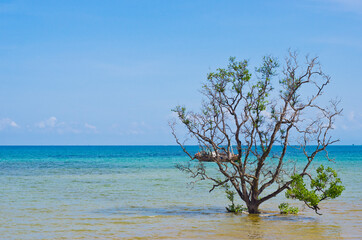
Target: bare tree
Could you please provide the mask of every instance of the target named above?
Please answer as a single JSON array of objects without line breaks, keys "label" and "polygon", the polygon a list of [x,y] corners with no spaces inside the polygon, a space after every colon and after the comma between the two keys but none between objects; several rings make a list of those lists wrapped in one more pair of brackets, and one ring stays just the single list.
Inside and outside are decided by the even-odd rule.
[{"label": "bare tree", "polygon": [[[253,77],[249,69],[248,61],[237,61],[231,57],[228,67],[209,74],[201,92],[205,98],[200,112],[187,111],[185,107],[177,106],[173,111],[177,113],[178,118],[186,129],[189,137],[196,139],[201,151],[195,155],[190,153],[185,145],[185,141],[180,140],[175,130],[176,121],[170,124],[173,136],[191,161],[188,165],[179,165],[180,169],[189,173],[198,180],[209,180],[213,182],[211,190],[229,183],[245,203],[249,213],[259,213],[259,205],[274,197],[291,186],[293,175],[310,176],[309,169],[312,162],[318,153],[324,152],[329,160],[326,147],[338,141],[331,138],[329,133],[333,126],[335,117],[341,113],[337,101],[330,101],[330,106],[324,108],[317,101],[330,81],[330,77],[323,72],[317,58],[305,57],[305,62],[301,65],[296,53],[290,51],[282,68],[276,59],[270,56],[264,57],[261,66],[256,69]],[[301,167],[288,165],[286,156],[290,148],[299,149],[305,156],[305,164]],[[204,161],[213,162],[223,178],[212,177],[206,170]],[[277,84],[273,83],[274,79],[278,79]]]}]

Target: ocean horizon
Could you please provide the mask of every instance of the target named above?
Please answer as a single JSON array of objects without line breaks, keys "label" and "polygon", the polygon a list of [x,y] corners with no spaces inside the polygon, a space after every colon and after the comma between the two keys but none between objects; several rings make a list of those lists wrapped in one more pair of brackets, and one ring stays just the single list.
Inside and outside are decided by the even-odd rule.
[{"label": "ocean horizon", "polygon": [[[185,163],[189,160],[180,147],[176,145],[119,145],[25,146],[21,146],[0,146],[0,182],[1,186],[0,205],[0,239],[7,239],[156,239],[197,239],[280,239],[284,238],[303,239],[359,239],[362,234],[361,230],[362,192],[361,172],[362,166],[362,146],[336,145],[328,147],[329,155],[336,160],[329,163],[321,153],[315,161],[312,168],[316,168],[320,164],[328,165],[337,170],[346,189],[339,198],[321,203],[321,216],[315,214],[312,210],[305,208],[301,202],[286,200],[283,193],[260,206],[263,213],[258,215],[243,214],[239,215],[227,213],[225,208],[229,203],[223,190],[219,189],[209,193],[211,183],[204,181],[191,183],[192,179],[175,168],[176,164]],[[277,205],[282,202],[288,202],[301,209],[300,215],[279,215]],[[303,156],[296,151],[290,151],[288,158],[300,163],[304,161]],[[198,152],[198,146],[187,146],[193,152]],[[213,172],[213,165],[208,163],[207,168]]]}]

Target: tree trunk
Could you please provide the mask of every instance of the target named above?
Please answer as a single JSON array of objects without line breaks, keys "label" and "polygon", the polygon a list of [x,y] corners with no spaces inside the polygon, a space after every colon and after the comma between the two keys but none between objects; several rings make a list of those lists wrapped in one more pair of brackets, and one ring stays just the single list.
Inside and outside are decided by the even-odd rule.
[{"label": "tree trunk", "polygon": [[258,207],[259,209],[259,204],[254,202],[251,202],[251,203],[247,205],[248,210],[249,214],[256,214],[260,213]]}]

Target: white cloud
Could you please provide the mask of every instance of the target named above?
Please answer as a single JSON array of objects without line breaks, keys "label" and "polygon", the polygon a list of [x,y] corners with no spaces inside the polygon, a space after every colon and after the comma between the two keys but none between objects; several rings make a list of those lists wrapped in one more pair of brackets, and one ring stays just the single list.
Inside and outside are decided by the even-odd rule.
[{"label": "white cloud", "polygon": [[132,135],[137,135],[144,134],[144,131],[140,130],[129,130],[129,132],[128,133]]},{"label": "white cloud", "polygon": [[35,124],[35,129],[37,129],[43,132],[54,132],[60,134],[65,134],[70,133],[74,134],[89,133],[96,133],[98,132],[96,126],[90,124],[86,122],[85,123],[73,122],[68,122],[60,121],[54,116],[52,116]]},{"label": "white cloud", "polygon": [[84,122],[84,127],[83,125],[85,131],[88,133],[99,133],[97,127],[93,125],[86,122],[85,124]]},{"label": "white cloud", "polygon": [[8,127],[17,128],[20,126],[14,121],[9,118],[2,118],[4,119],[0,119],[0,130],[2,130]]},{"label": "white cloud", "polygon": [[97,129],[96,126],[86,123],[85,122],[84,127],[88,129],[95,130]]},{"label": "white cloud", "polygon": [[132,122],[131,125],[133,127],[137,127],[135,128],[139,127],[143,127],[146,126],[145,122],[143,121],[139,122]]},{"label": "white cloud", "polygon": [[145,134],[146,131],[150,130],[150,127],[143,121],[139,121],[141,122],[133,122],[129,125],[131,125],[127,132],[128,134],[133,135],[138,135]]},{"label": "white cloud", "polygon": [[354,121],[355,119],[355,112],[353,111],[351,111],[348,116],[348,118],[350,121]]},{"label": "white cloud", "polygon": [[362,128],[362,114],[357,111],[353,110],[350,110],[346,115],[342,117],[337,119],[336,124],[336,126],[340,127],[342,130],[355,131],[360,131]]},{"label": "white cloud", "polygon": [[38,128],[47,128],[45,127],[54,128],[56,126],[58,121],[56,117],[53,116],[43,121],[38,122],[36,125]]},{"label": "white cloud", "polygon": [[13,121],[11,121],[10,124],[11,127],[20,127]]},{"label": "white cloud", "polygon": [[143,121],[133,121],[135,122],[131,122],[127,125],[115,124],[111,125],[111,131],[120,135],[142,135],[148,132],[153,129],[145,122]]}]

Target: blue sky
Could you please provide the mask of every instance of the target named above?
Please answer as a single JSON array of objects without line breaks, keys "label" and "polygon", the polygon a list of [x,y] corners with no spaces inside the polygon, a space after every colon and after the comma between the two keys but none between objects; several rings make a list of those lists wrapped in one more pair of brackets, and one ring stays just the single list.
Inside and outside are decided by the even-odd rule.
[{"label": "blue sky", "polygon": [[325,71],[332,77],[332,82],[326,91],[328,96],[341,98],[344,111],[336,123],[335,136],[341,139],[340,144],[362,144],[362,109],[361,104],[362,78],[360,73],[362,65],[362,1],[352,0],[260,1],[176,1],[22,1],[0,0],[0,145],[17,145],[120,144],[124,145],[145,144],[174,144],[167,122],[171,117],[170,109],[179,103],[197,109],[201,98],[198,89],[209,71],[226,65],[229,56],[235,56],[239,59],[249,59],[252,64],[257,64],[263,55],[270,54],[283,58],[289,48],[297,50],[302,54],[318,55]]}]

